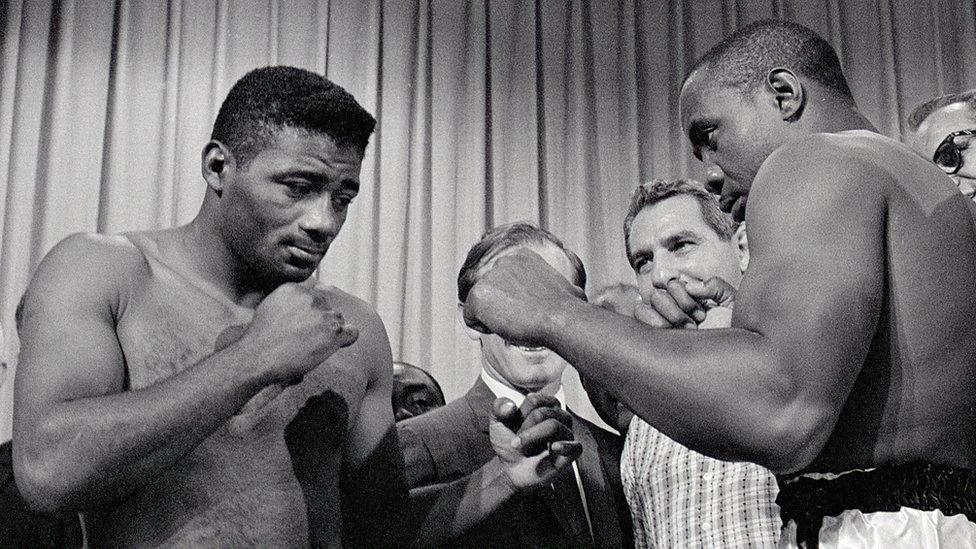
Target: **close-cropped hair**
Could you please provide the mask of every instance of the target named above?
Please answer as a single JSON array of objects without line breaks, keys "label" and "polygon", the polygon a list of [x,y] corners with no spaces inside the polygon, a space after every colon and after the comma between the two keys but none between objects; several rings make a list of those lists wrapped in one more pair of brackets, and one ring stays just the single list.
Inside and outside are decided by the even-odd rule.
[{"label": "close-cropped hair", "polygon": [[668,180],[662,179],[655,179],[638,186],[633,193],[624,223],[624,230],[626,251],[629,259],[632,255],[630,243],[630,236],[633,223],[638,214],[646,208],[672,197],[688,195],[695,199],[698,204],[702,217],[708,226],[724,241],[729,241],[734,235],[737,228],[737,224],[730,215],[722,211],[717,197],[706,189],[700,182],[689,179]]},{"label": "close-cropped hair", "polygon": [[796,23],[777,20],[764,20],[755,22],[740,29],[715,46],[696,62],[685,78],[700,69],[705,69],[713,78],[714,84],[747,92],[763,86],[770,71],[778,67],[787,68],[818,83],[839,95],[853,101],[852,95],[838,58],[830,44],[812,30]]},{"label": "close-cropped hair", "polygon": [[271,66],[252,70],[235,83],[222,103],[213,127],[211,139],[219,141],[229,148],[242,168],[258,153],[269,145],[277,132],[286,127],[329,136],[340,147],[353,146],[363,154],[377,122],[345,89],[324,77],[306,70],[287,66]]},{"label": "close-cropped hair", "polygon": [[549,243],[563,251],[574,267],[573,285],[585,290],[586,274],[583,264],[579,257],[565,246],[561,240],[550,232],[525,222],[517,222],[498,226],[484,233],[479,241],[470,249],[458,274],[457,283],[459,303],[464,303],[471,288],[475,285],[485,266],[502,252],[516,247]]},{"label": "close-cropped hair", "polygon": [[969,111],[971,117],[976,122],[976,88],[963,92],[945,95],[931,99],[923,103],[914,109],[907,121],[909,131],[917,131],[921,124],[936,111],[947,106],[959,103],[965,104]]}]

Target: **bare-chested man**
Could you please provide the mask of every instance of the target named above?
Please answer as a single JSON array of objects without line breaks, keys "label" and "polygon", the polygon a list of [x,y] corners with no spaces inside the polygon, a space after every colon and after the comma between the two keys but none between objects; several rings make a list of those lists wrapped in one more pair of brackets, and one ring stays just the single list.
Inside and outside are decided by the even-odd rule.
[{"label": "bare-chested man", "polygon": [[[234,85],[220,111],[201,159],[207,189],[200,213],[190,224],[173,229],[112,236],[81,234],[66,238],[45,257],[27,290],[18,316],[22,347],[15,388],[14,451],[16,481],[28,500],[40,510],[85,510],[90,544],[116,546],[220,546],[387,545],[412,536],[403,524],[406,490],[391,408],[391,351],[380,318],[364,303],[336,289],[316,287],[312,275],[340,229],[360,185],[360,165],[375,121],[348,92],[320,76],[288,66],[254,70]],[[520,432],[522,442],[550,439],[552,451],[566,455],[527,465],[531,475],[566,465],[579,449],[559,441],[561,411],[551,410],[541,417],[530,407],[522,409],[531,430]],[[517,485],[517,471],[497,468],[465,494],[476,494],[473,505],[453,507],[438,522],[453,527]],[[509,466],[520,461],[517,442],[500,452]],[[516,436],[495,424],[496,441],[509,442]],[[498,417],[518,416],[509,402]]]},{"label": "bare-chested man", "polygon": [[[710,170],[719,169],[730,177],[722,189],[723,201],[732,211],[745,207],[752,262],[739,287],[730,329],[657,330],[585,303],[564,280],[529,252],[502,259],[473,289],[464,308],[470,323],[503,336],[547,346],[613,391],[642,419],[678,442],[715,458],[754,461],[779,473],[784,523],[783,546],[833,539],[851,546],[926,547],[934,539],[948,547],[971,546],[976,535],[976,352],[976,233],[966,200],[941,170],[895,141],[878,134],[857,109],[834,51],[809,28],[770,20],[740,29],[700,59],[682,85],[680,118],[696,153]],[[731,289],[713,281],[685,286],[675,279],[649,295],[647,307],[674,323],[695,319],[707,297],[726,300]]]}]

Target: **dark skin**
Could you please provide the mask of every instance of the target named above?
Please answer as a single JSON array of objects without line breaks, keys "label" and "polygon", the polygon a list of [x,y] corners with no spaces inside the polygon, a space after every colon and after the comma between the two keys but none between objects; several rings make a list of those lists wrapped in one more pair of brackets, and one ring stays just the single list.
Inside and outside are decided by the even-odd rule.
[{"label": "dark skin", "polygon": [[[276,506],[228,477],[197,489],[193,505],[171,502],[161,479],[181,484],[181,474],[199,474],[195,464],[280,476],[291,465],[295,477],[278,480],[287,489],[301,490],[313,527],[308,537],[318,547],[339,543],[344,526],[336,502],[370,501],[357,491],[373,488],[366,483],[343,483],[340,479],[383,463],[390,464],[388,499],[403,503],[401,455],[392,432],[390,346],[381,320],[366,304],[334,288],[318,287],[312,274],[344,223],[348,206],[358,190],[362,151],[336,145],[332,138],[284,129],[244,167],[222,143],[213,140],[204,148],[201,168],[208,188],[200,213],[190,224],[173,229],[134,234],[133,238],[149,244],[160,264],[154,269],[129,237],[75,234],[46,255],[26,293],[18,317],[22,351],[15,390],[14,465],[20,489],[35,508],[51,511],[97,509],[88,526],[96,544],[187,543],[197,533],[180,527],[208,509],[205,503],[227,497],[250,502],[240,508],[264,520],[255,531],[224,521],[201,533],[214,542],[292,543],[307,523],[303,517],[293,516],[294,524],[279,524],[261,510]],[[147,356],[160,362],[143,373],[157,376],[132,387],[127,367],[128,343],[125,321],[155,325],[161,343]],[[166,338],[180,338],[184,324],[146,291],[175,292],[193,292],[194,319],[203,319],[201,342],[167,344]],[[517,451],[485,483],[498,487],[489,497],[508,497],[536,472],[538,462]],[[537,435],[553,442],[569,439],[558,418],[548,417],[521,435],[531,442]],[[367,532],[375,535],[396,528],[402,519],[395,513],[380,514]],[[320,427],[329,431],[318,453],[301,452],[306,435]],[[560,468],[572,461],[575,451],[571,443],[560,456],[549,460]],[[300,414],[302,396],[319,396]],[[271,493],[291,504],[291,494],[282,489]],[[165,332],[155,322],[164,315],[172,324]],[[201,358],[182,364],[184,350]],[[262,467],[287,455],[291,461]],[[250,422],[264,411],[264,422]],[[267,426],[289,426],[284,433]],[[302,419],[319,418],[325,425]]]},{"label": "dark skin", "polygon": [[[472,290],[464,309],[469,321],[504,337],[522,339],[554,349],[587,376],[600,376],[637,415],[681,444],[719,459],[754,461],[781,474],[807,470],[838,471],[921,459],[962,467],[976,466],[976,405],[976,339],[971,337],[971,312],[976,306],[976,234],[968,206],[942,174],[896,144],[867,133],[830,135],[826,133],[871,128],[852,103],[785,69],[775,69],[761,87],[746,94],[711,87],[707,71],[692,74],[682,90],[682,126],[693,129],[693,145],[707,166],[715,164],[750,190],[746,213],[752,261],[736,296],[731,328],[710,330],[656,330],[585,303],[558,277],[528,251],[499,261]],[[694,313],[686,300],[672,295],[671,303],[654,308],[665,318]],[[741,190],[723,188],[724,202],[739,202]]]}]

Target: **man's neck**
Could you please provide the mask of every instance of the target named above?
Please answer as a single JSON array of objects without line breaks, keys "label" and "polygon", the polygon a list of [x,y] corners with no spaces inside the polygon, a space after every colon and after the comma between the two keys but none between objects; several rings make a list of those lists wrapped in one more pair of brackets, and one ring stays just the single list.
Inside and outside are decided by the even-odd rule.
[{"label": "man's neck", "polygon": [[218,234],[215,221],[202,210],[200,214],[188,224],[174,230],[175,244],[183,255],[185,268],[211,285],[223,295],[238,305],[249,307],[256,307],[264,297],[274,289],[273,285],[257,284],[256,278],[247,265],[238,258]]}]

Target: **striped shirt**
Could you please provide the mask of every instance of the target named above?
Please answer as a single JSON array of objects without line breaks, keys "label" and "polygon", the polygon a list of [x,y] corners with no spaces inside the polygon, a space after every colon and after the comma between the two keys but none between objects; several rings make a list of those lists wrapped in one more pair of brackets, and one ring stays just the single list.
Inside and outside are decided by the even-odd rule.
[{"label": "striped shirt", "polygon": [[682,446],[635,416],[630,424],[621,460],[623,488],[631,510],[636,547],[679,548],[723,547],[748,548],[775,548],[778,540],[781,522],[775,501],[777,486],[774,476],[767,470],[753,463],[715,460]]}]

